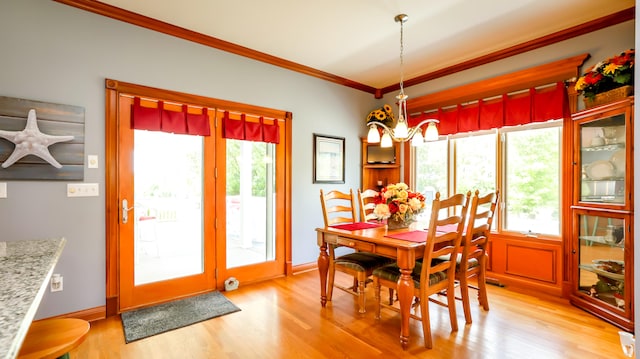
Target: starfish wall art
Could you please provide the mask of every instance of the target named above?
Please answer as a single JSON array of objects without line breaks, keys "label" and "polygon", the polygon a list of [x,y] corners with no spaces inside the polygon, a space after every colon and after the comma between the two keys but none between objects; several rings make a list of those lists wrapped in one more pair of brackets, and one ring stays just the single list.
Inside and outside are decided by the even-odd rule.
[{"label": "starfish wall art", "polygon": [[26,127],[21,131],[8,131],[0,130],[0,137],[4,138],[15,144],[15,148],[13,152],[5,162],[3,162],[2,167],[6,168],[12,165],[17,161],[27,155],[35,155],[43,159],[56,168],[61,168],[62,166],[50,153],[48,147],[53,144],[60,142],[70,141],[74,139],[74,136],[55,136],[42,133],[39,129],[37,124],[36,109],[30,109],[28,115]]},{"label": "starfish wall art", "polygon": [[81,107],[0,96],[0,180],[84,180],[85,109]]}]

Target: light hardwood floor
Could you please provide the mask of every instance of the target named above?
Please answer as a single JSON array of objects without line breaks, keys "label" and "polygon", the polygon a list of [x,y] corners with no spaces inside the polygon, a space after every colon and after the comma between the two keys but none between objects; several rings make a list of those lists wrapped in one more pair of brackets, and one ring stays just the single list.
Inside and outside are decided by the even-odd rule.
[{"label": "light hardwood floor", "polygon": [[[359,315],[355,297],[335,289],[333,301],[322,309],[319,297],[319,281],[317,270],[293,276],[244,286],[235,291],[223,292],[241,311],[131,343],[125,344],[119,315],[91,323],[91,329],[85,342],[71,352],[71,358],[309,358],[542,358],[546,359],[559,358],[625,358],[620,349],[617,328],[571,305],[564,299],[528,295],[508,288],[489,286],[490,312],[481,311],[474,296],[472,309],[473,323],[465,326],[461,303],[457,301],[459,331],[452,333],[446,308],[435,305],[430,306],[434,345],[432,350],[424,349],[421,327],[419,321],[411,320],[411,337],[408,350],[401,351],[399,341],[399,314],[383,308],[381,321],[375,320],[372,285],[367,286],[367,313]],[[350,278],[340,277],[340,281],[348,283]]]}]

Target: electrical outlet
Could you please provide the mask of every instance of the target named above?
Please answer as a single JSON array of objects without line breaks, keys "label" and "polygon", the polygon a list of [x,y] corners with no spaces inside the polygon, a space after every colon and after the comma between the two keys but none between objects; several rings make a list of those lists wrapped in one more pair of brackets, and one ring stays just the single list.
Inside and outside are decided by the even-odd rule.
[{"label": "electrical outlet", "polygon": [[52,278],[51,279],[50,287],[51,292],[55,292],[62,291],[63,289],[63,277],[59,274],[53,274]]}]

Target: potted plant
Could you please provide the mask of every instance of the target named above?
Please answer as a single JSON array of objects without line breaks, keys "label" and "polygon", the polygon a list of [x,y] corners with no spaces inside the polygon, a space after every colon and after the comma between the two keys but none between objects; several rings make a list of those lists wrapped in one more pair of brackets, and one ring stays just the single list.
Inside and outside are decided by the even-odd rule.
[{"label": "potted plant", "polygon": [[587,70],[585,74],[578,79],[575,85],[575,89],[577,93],[583,95],[586,107],[588,108],[606,103],[624,98],[633,93],[635,53],[635,49],[629,49],[617,55],[600,62]]}]

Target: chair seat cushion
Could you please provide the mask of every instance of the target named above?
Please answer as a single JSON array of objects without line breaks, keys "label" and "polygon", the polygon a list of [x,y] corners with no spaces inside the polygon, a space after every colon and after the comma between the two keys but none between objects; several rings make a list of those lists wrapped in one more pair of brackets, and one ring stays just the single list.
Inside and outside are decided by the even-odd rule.
[{"label": "chair seat cushion", "polygon": [[[394,263],[393,264],[389,264],[376,269],[373,271],[373,275],[388,281],[397,282],[400,277],[400,273],[398,265]],[[420,275],[422,268],[422,263],[417,261],[412,273],[412,277],[414,284],[414,288],[420,288]],[[439,272],[433,273],[430,274],[429,283],[430,286],[443,281],[447,279],[447,274],[443,271]]]},{"label": "chair seat cushion", "polygon": [[[472,258],[470,259],[469,260],[469,268],[479,267],[479,262],[477,258]],[[457,256],[456,261],[456,272],[458,272],[460,268],[460,266],[462,259],[462,255],[460,252]],[[434,258],[434,260],[439,261],[444,261],[449,259],[449,256],[442,256],[440,257]]]},{"label": "chair seat cushion", "polygon": [[370,272],[374,269],[394,262],[393,259],[371,253],[363,252],[356,252],[337,257],[334,262],[337,265],[343,266],[357,271]]}]

